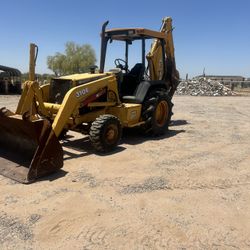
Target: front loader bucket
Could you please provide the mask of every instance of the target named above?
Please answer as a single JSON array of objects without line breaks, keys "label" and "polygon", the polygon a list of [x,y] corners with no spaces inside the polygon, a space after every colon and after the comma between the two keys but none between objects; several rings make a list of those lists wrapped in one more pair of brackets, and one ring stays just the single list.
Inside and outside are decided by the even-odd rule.
[{"label": "front loader bucket", "polygon": [[4,116],[0,111],[0,174],[22,183],[29,183],[35,181],[37,178],[45,176],[59,169],[63,166],[63,151],[59,142],[52,129],[50,122],[46,119],[42,119],[34,121],[23,120],[21,115]]}]

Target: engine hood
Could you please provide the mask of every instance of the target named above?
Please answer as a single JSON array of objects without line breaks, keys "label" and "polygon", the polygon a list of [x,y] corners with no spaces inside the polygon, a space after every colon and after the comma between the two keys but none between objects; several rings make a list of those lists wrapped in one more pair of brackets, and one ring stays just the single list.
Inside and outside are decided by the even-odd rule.
[{"label": "engine hood", "polygon": [[80,84],[81,84],[87,81],[93,81],[104,77],[108,75],[104,73],[100,74],[100,73],[93,74],[89,73],[83,73],[81,74],[75,74],[63,76],[56,78],[53,79],[68,80],[69,80],[77,82]]}]

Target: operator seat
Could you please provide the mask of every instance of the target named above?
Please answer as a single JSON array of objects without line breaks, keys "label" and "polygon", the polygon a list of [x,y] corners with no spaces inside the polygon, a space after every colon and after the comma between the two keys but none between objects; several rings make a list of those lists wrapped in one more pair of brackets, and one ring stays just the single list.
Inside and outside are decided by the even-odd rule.
[{"label": "operator seat", "polygon": [[144,69],[145,71],[143,64],[141,63],[137,63],[130,71],[128,74],[130,76],[135,78],[136,82],[140,82],[142,80],[144,73]]},{"label": "operator seat", "polygon": [[130,71],[128,74],[124,75],[124,78],[121,89],[123,97],[125,94],[126,96],[130,95],[134,95],[133,94],[135,91],[140,82],[143,80],[145,69],[144,65],[141,63],[137,63]]}]

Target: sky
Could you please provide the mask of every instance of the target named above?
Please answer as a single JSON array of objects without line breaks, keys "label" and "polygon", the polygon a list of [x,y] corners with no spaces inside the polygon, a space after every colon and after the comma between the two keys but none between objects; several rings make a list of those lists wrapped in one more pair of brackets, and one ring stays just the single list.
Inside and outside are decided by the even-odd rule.
[{"label": "sky", "polygon": [[[241,75],[250,78],[250,0],[206,0],[152,0],[128,0],[124,1],[106,0],[86,1],[82,0],[14,0],[8,1],[0,0],[1,18],[0,55],[0,64],[17,68],[23,73],[28,71],[29,51],[29,43],[34,41],[39,47],[39,52],[36,69],[37,73],[52,73],[47,67],[47,56],[53,55],[57,52],[63,53],[66,41],[73,41],[79,44],[91,44],[96,52],[97,64],[99,64],[100,46],[100,34],[101,26],[106,20],[110,21],[108,28],[133,27],[142,27],[155,30],[159,30],[162,18],[168,16],[173,17],[173,24],[175,28],[173,32],[177,67],[182,78],[188,73],[190,77],[202,74],[204,67],[206,74],[227,75]],[[117,50],[110,47],[109,52],[112,57],[116,57]],[[112,63],[108,58],[107,62],[110,66]]]}]

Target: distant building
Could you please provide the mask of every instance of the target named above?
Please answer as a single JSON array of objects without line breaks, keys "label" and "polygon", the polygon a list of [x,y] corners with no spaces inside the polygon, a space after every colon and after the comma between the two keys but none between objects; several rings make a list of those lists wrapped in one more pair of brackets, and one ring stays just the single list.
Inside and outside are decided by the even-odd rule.
[{"label": "distant building", "polygon": [[206,77],[204,78],[210,79],[221,82],[222,83],[225,85],[230,86],[235,85],[233,86],[246,87],[250,87],[250,78],[246,78],[242,76],[237,76],[219,75],[207,75],[203,74],[205,75],[200,75],[193,78],[201,78]]},{"label": "distant building", "polygon": [[247,80],[247,78],[240,76],[234,76],[218,75],[201,75],[194,77],[196,78],[205,77],[210,79],[215,80],[227,82],[232,81],[243,81]]}]

